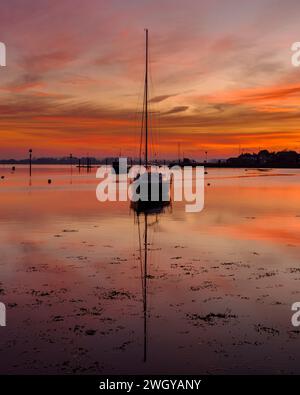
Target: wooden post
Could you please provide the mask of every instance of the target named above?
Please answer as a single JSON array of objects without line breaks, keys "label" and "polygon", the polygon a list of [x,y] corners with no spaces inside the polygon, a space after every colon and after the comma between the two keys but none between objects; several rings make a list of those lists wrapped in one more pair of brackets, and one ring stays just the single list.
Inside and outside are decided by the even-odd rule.
[{"label": "wooden post", "polygon": [[29,149],[29,174],[31,178],[32,172],[32,149]]},{"label": "wooden post", "polygon": [[72,154],[71,152],[70,157],[70,165],[71,177],[72,175],[72,169],[73,171],[72,166],[72,157],[73,159]]}]

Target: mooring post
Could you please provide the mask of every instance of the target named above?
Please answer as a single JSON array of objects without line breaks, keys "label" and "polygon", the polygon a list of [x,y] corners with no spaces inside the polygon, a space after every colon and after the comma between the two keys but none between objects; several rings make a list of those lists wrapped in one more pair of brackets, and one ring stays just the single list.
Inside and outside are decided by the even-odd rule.
[{"label": "mooring post", "polygon": [[29,174],[31,178],[32,172],[32,149],[29,149]]},{"label": "mooring post", "polygon": [[73,157],[71,152],[70,157],[70,165],[71,177],[72,175],[72,159]]}]

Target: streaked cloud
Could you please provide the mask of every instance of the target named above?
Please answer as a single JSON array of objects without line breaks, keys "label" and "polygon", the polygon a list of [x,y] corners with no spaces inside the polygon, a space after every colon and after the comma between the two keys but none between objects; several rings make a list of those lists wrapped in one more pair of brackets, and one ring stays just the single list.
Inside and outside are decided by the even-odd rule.
[{"label": "streaked cloud", "polygon": [[167,115],[174,114],[186,111],[189,107],[190,106],[176,106],[171,109],[165,112],[164,115]]},{"label": "streaked cloud", "polygon": [[117,152],[119,147],[126,146],[132,155],[138,152],[140,114],[143,98],[142,92],[144,71],[144,26],[150,30],[150,99],[153,134],[159,130],[160,152],[168,156],[176,154],[178,140],[185,146],[184,151],[197,156],[205,149],[209,149],[212,156],[224,157],[235,152],[238,144],[251,148],[266,146],[272,149],[295,148],[299,142],[298,122],[300,93],[299,72],[290,66],[290,43],[299,38],[297,14],[300,9],[300,3],[293,0],[284,1],[255,0],[247,3],[236,0],[207,2],[203,0],[138,0],[96,0],[26,1],[12,0],[1,5],[1,40],[8,45],[8,67],[1,71],[0,104],[2,145],[0,149],[0,157],[22,156],[30,144],[37,151],[51,155],[60,154],[72,147],[74,155],[89,151],[100,156]]},{"label": "streaked cloud", "polygon": [[164,95],[156,96],[150,99],[149,102],[152,103],[159,103],[168,99],[168,98],[176,96],[176,94],[169,94]]}]

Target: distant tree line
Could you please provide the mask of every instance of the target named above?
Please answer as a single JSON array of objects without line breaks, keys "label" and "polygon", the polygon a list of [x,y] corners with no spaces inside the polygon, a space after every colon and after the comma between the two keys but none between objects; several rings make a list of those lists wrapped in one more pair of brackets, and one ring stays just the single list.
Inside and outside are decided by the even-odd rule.
[{"label": "distant tree line", "polygon": [[[300,168],[300,154],[292,150],[285,150],[277,152],[273,152],[266,150],[262,150],[257,153],[244,153],[236,157],[232,157],[225,160],[216,160],[209,162],[197,162],[193,159],[185,158],[181,161],[159,160],[155,161],[156,164],[163,164],[187,166],[191,166],[202,165],[210,167],[268,167],[291,168]],[[118,159],[115,157],[110,157],[99,159],[92,157],[73,157],[67,156],[58,158],[54,157],[48,157],[32,158],[32,164],[47,165],[70,165],[70,164],[82,166],[104,164],[112,164]],[[29,163],[29,158],[23,159],[6,159],[0,160],[0,164],[9,164],[13,165]],[[131,158],[127,160],[129,164],[139,164],[139,159],[135,158]]]},{"label": "distant tree line", "polygon": [[300,154],[295,151],[291,150],[285,150],[277,152],[271,152],[267,150],[262,150],[257,153],[244,153],[238,156],[227,159],[226,164],[230,166],[239,167],[283,167],[289,168],[300,167]]}]

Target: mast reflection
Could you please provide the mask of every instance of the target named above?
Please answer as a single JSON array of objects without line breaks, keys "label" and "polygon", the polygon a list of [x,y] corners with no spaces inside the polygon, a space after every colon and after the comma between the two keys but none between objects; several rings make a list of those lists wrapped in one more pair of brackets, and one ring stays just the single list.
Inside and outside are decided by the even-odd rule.
[{"label": "mast reflection", "polygon": [[148,307],[148,281],[150,277],[148,270],[151,263],[148,258],[149,245],[148,238],[150,229],[159,223],[159,218],[166,210],[171,211],[171,202],[162,202],[164,203],[153,208],[145,208],[141,211],[141,207],[134,204],[131,205],[131,208],[134,212],[134,219],[138,229],[139,257],[141,272],[142,299],[143,307],[143,361],[146,362],[147,360],[148,328],[148,320],[150,317],[150,311]]}]

